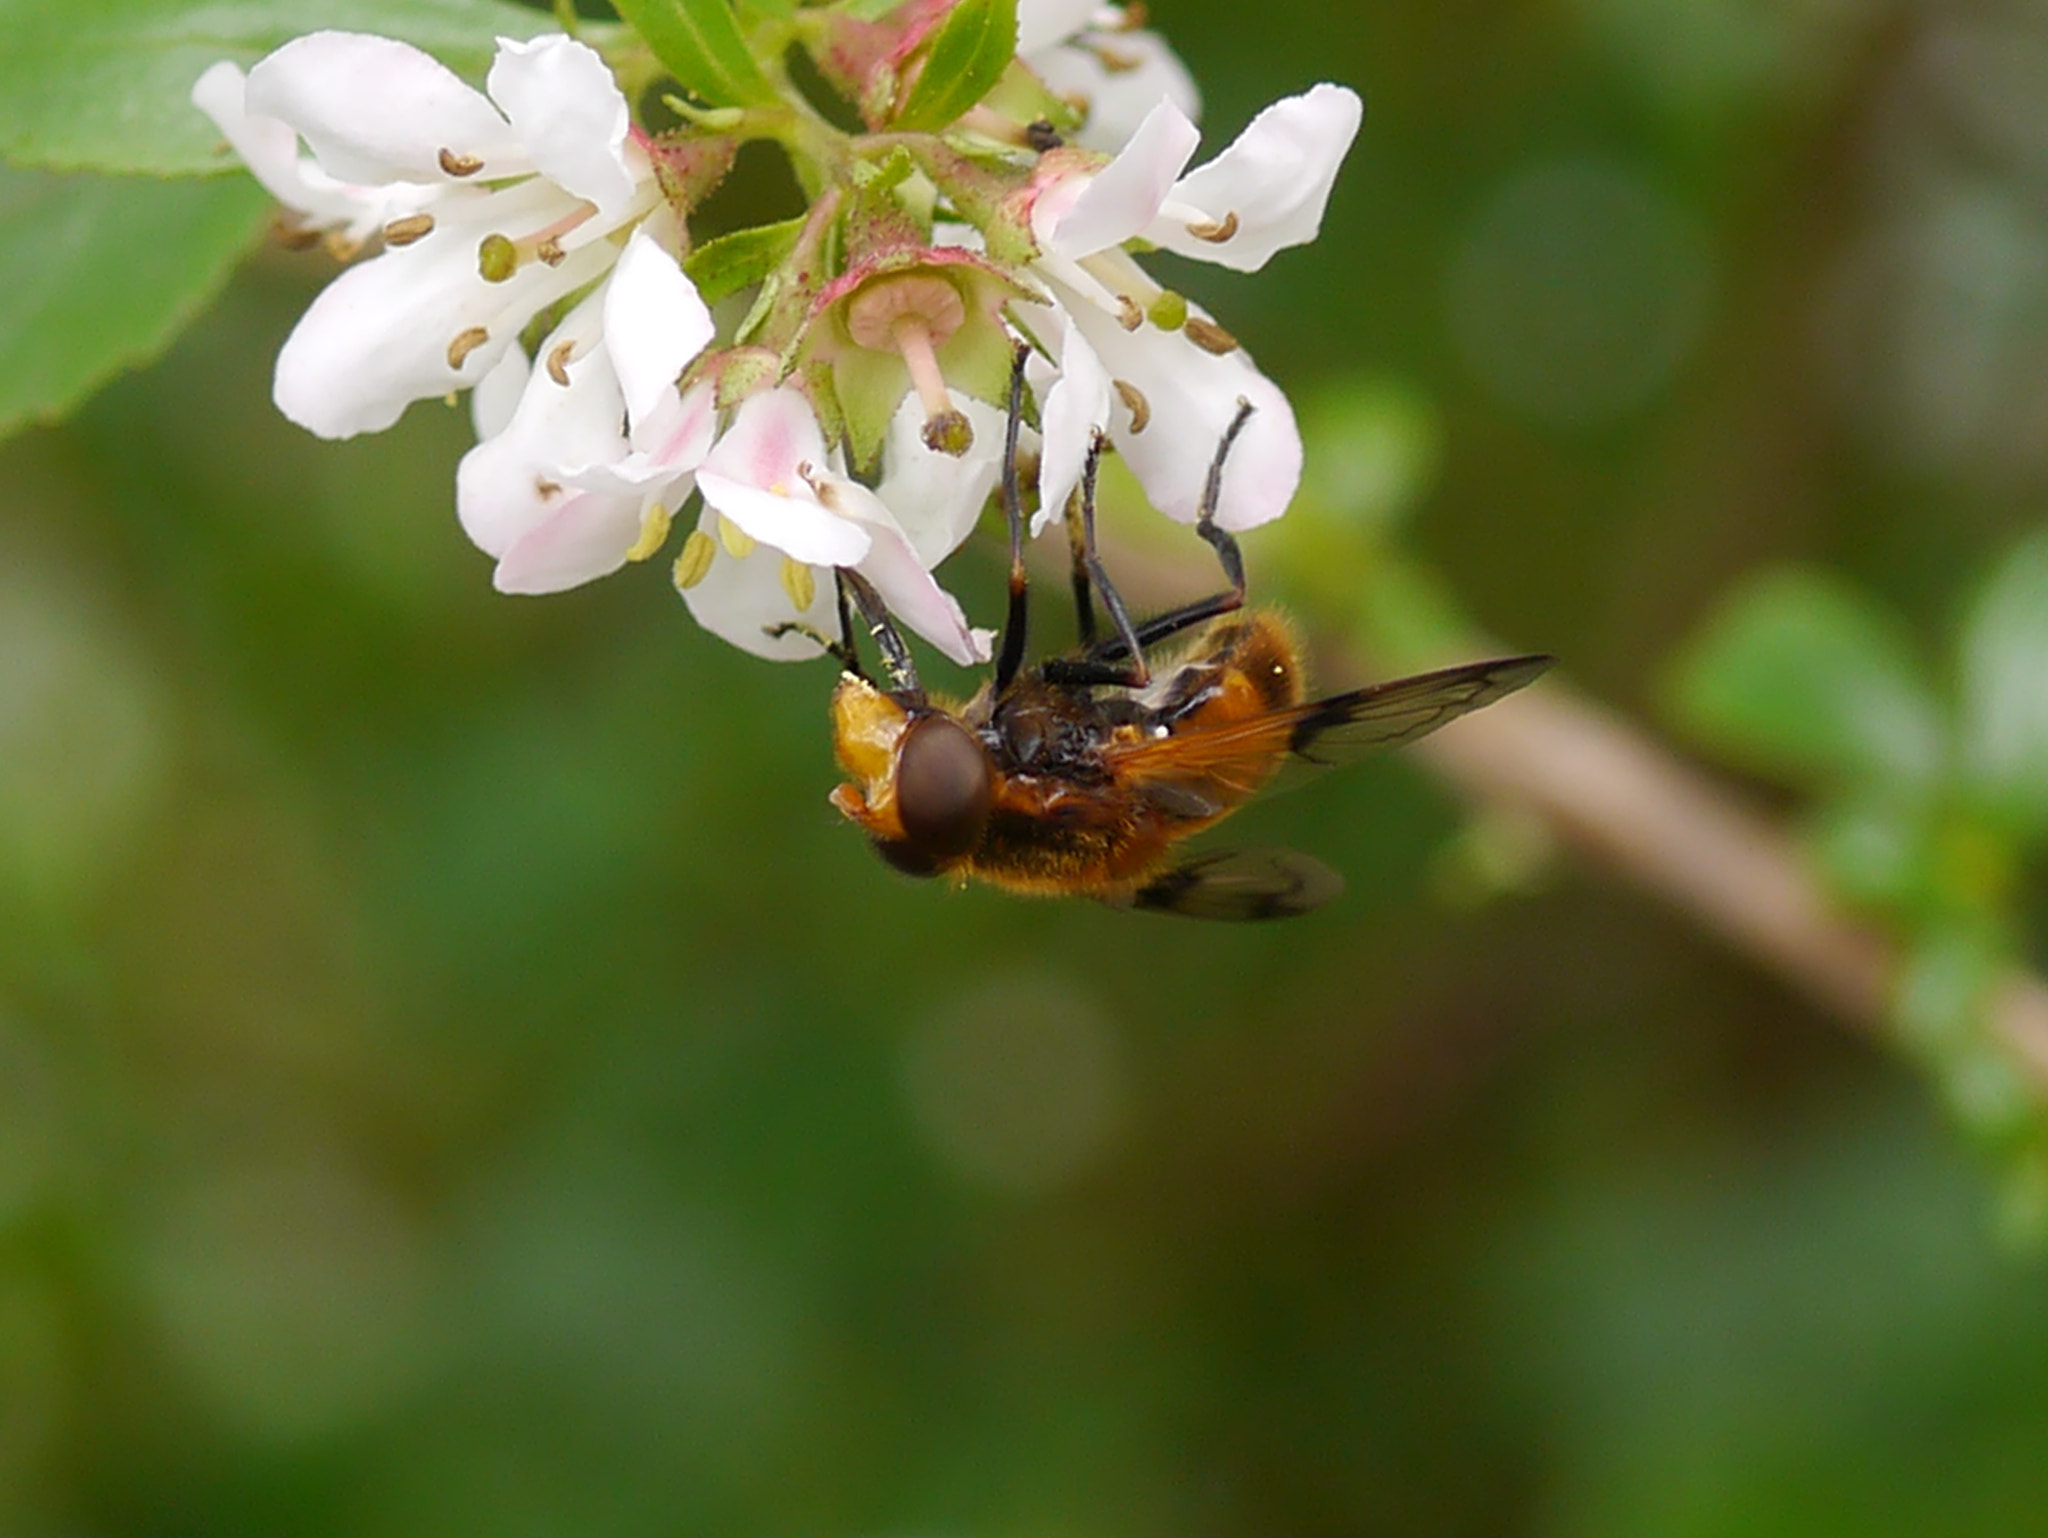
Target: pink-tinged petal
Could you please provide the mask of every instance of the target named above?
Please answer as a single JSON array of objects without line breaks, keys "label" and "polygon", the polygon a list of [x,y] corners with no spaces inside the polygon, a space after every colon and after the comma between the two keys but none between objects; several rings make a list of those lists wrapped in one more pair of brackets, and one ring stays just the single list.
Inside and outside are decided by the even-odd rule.
[{"label": "pink-tinged petal", "polygon": [[1006,423],[1005,414],[980,401],[954,393],[948,395],[954,407],[968,416],[975,440],[966,454],[957,457],[932,451],[923,441],[924,408],[910,396],[892,419],[883,450],[883,473],[877,492],[925,568],[933,568],[959,547],[976,525],[1000,474]]},{"label": "pink-tinged petal", "polygon": [[803,485],[798,468],[807,463],[823,469],[827,457],[822,432],[808,400],[795,388],[783,386],[751,396],[742,403],[729,427],[704,463],[704,469],[726,478],[763,487],[786,490]]},{"label": "pink-tinged petal", "polygon": [[636,425],[656,412],[665,399],[676,398],[675,383],[685,365],[707,345],[716,331],[709,309],[672,256],[643,228],[631,235],[609,280],[604,312],[605,343],[621,386],[628,415]]},{"label": "pink-tinged petal", "polygon": [[1040,510],[1033,516],[1031,533],[1036,536],[1052,521],[1063,517],[1069,496],[1081,481],[1085,460],[1096,430],[1106,430],[1110,421],[1111,379],[1100,359],[1070,317],[1063,317],[1059,377],[1044,395],[1041,416],[1043,440],[1040,463]]},{"label": "pink-tinged petal", "polygon": [[[681,594],[695,620],[710,632],[752,654],[775,661],[809,660],[822,655],[817,643],[793,633],[775,639],[766,634],[766,627],[798,619],[827,635],[837,635],[834,588],[830,570],[813,570],[815,597],[808,609],[796,613],[782,582],[783,554],[763,545],[742,558],[734,558],[721,545],[703,579]],[[716,514],[707,508],[698,528],[716,540]]]},{"label": "pink-tinged petal", "polygon": [[825,509],[804,487],[801,494],[771,491],[717,474],[706,466],[696,477],[705,501],[756,541],[772,547],[806,564],[856,566],[868,552],[871,542],[865,529]]},{"label": "pink-tinged petal", "polygon": [[[272,395],[285,416],[323,437],[342,438],[391,426],[411,401],[444,395],[476,383],[495,365],[538,310],[602,274],[610,248],[588,247],[571,253],[559,267],[530,262],[505,283],[486,284],[476,271],[474,234],[464,250],[459,230],[444,227],[415,245],[393,250],[342,272],[315,300],[286,341],[277,362]],[[451,343],[476,328],[486,337],[462,356],[459,366],[449,365]]]},{"label": "pink-tinged petal", "polygon": [[1019,0],[1016,9],[1018,36],[1016,52],[1021,55],[1030,55],[1068,38],[1088,25],[1097,8],[1098,0]]},{"label": "pink-tinged petal", "polygon": [[[1361,123],[1363,109],[1359,96],[1348,88],[1324,83],[1299,96],[1285,98],[1262,111],[1227,150],[1180,181],[1171,191],[1166,209],[1144,230],[1145,238],[1171,251],[1241,271],[1256,271],[1278,251],[1316,238],[1336,175]],[[1188,232],[1189,212],[1213,224],[1235,214],[1238,227],[1228,240],[1210,242]]]},{"label": "pink-tinged petal", "polygon": [[616,217],[633,196],[637,182],[624,155],[629,123],[628,106],[603,59],[584,44],[555,34],[525,42],[499,37],[497,55],[486,82],[490,97],[504,110],[514,133],[540,172],[578,197],[590,200],[605,218]]},{"label": "pink-tinged petal", "polygon": [[[1056,95],[1087,102],[1085,123],[1069,140],[1085,148],[1114,155],[1129,143],[1153,107],[1163,100],[1172,103],[1192,121],[1200,119],[1200,91],[1182,61],[1158,34],[1140,29],[1100,37],[1101,51],[1087,46],[1053,47],[1028,60],[1033,69]],[[1112,71],[1104,62],[1105,53],[1114,56],[1118,66]]]},{"label": "pink-tinged petal", "polygon": [[1112,440],[1157,509],[1182,523],[1195,521],[1210,461],[1243,400],[1255,408],[1227,460],[1217,512],[1217,524],[1229,530],[1249,529],[1281,515],[1290,503],[1301,476],[1302,444],[1291,407],[1282,391],[1260,372],[1241,348],[1219,357],[1197,347],[1180,332],[1166,333],[1148,325],[1127,334],[1110,318],[1082,305],[1072,313],[1113,378],[1136,386],[1149,404],[1149,422],[1141,432],[1132,432],[1130,412],[1120,407],[1112,413]]},{"label": "pink-tinged petal", "polygon": [[[1130,239],[1145,229],[1152,221],[1200,141],[1196,126],[1170,101],[1161,101],[1150,111],[1128,145],[1104,169],[1087,178],[1074,178],[1041,194],[1032,214],[1034,236],[1053,254],[1076,260]],[[1082,182],[1080,191],[1067,203],[1066,186]]]},{"label": "pink-tinged petal", "polygon": [[642,524],[639,500],[588,492],[572,495],[517,540],[500,558],[493,577],[494,588],[503,593],[536,595],[564,591],[620,569],[640,537]]},{"label": "pink-tinged petal", "polygon": [[857,568],[873,585],[893,616],[962,666],[988,661],[987,642],[969,627],[959,603],[939,586],[888,506],[871,491],[852,482],[835,478],[827,487],[834,511],[865,528],[872,540],[871,548]]},{"label": "pink-tinged petal", "polygon": [[442,183],[451,179],[441,163],[442,153],[483,162],[477,181],[531,169],[506,123],[490,102],[426,53],[396,40],[365,34],[327,30],[292,40],[259,62],[250,70],[246,106],[249,113],[281,119],[303,136],[324,169],[345,182],[374,183],[399,180]]},{"label": "pink-tinged petal", "polygon": [[713,384],[705,381],[678,396],[672,392],[658,403],[653,412],[634,423],[629,436],[637,452],[652,463],[678,471],[692,471],[703,462],[713,442],[717,421],[716,389]]}]

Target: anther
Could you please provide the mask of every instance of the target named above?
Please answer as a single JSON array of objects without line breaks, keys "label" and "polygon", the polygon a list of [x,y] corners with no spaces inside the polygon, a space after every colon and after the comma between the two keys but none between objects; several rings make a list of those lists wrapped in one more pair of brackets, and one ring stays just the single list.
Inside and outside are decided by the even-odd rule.
[{"label": "anther", "polygon": [[1232,335],[1212,321],[1196,316],[1190,316],[1183,327],[1184,334],[1199,347],[1212,354],[1225,355],[1238,349],[1239,343]]},{"label": "anther", "polygon": [[640,536],[626,554],[627,562],[642,562],[652,557],[665,543],[671,528],[672,516],[667,508],[656,502],[649,505],[643,514]]},{"label": "anther", "polygon": [[1144,321],[1144,312],[1131,296],[1121,293],[1117,295],[1119,309],[1118,318],[1119,324],[1127,331],[1136,331]]},{"label": "anther", "polygon": [[780,575],[782,586],[797,613],[809,611],[816,599],[816,578],[811,567],[785,554],[782,561]]},{"label": "anther", "polygon": [[560,343],[549,352],[545,364],[546,371],[551,380],[558,385],[566,388],[570,383],[567,368],[576,344],[571,338]]},{"label": "anther", "polygon": [[1220,244],[1229,241],[1239,230],[1239,218],[1234,210],[1229,210],[1220,221],[1208,220],[1191,223],[1186,226],[1188,233],[1195,238],[1210,243]]},{"label": "anther", "polygon": [[744,559],[755,547],[754,539],[729,518],[721,513],[718,518],[718,525],[720,541],[728,553],[736,559]]},{"label": "anther", "polygon": [[462,178],[472,176],[482,169],[484,162],[478,157],[459,155],[447,148],[440,148],[437,157],[438,163],[443,172],[451,177]]},{"label": "anther", "polygon": [[715,557],[717,543],[701,529],[690,532],[672,567],[672,580],[678,591],[686,591],[700,583],[707,574]]},{"label": "anther", "polygon": [[382,233],[385,244],[391,247],[403,247],[414,243],[433,231],[436,222],[431,214],[422,212],[405,216],[391,221],[384,226]]},{"label": "anther", "polygon": [[457,334],[448,345],[446,356],[450,369],[460,369],[469,355],[489,340],[488,328],[474,325]]},{"label": "anther", "polygon": [[1114,390],[1131,415],[1129,431],[1134,435],[1142,433],[1150,422],[1150,402],[1136,386],[1126,381],[1118,379],[1112,381]]},{"label": "anther", "polygon": [[541,241],[535,248],[535,254],[538,260],[550,267],[558,267],[566,258],[566,253],[558,238],[550,237]]}]

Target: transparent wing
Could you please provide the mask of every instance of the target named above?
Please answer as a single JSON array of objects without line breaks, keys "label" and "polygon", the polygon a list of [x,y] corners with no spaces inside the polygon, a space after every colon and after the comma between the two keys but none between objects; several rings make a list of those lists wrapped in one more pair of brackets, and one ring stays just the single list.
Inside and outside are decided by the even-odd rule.
[{"label": "transparent wing", "polygon": [[1366,687],[1297,708],[1289,745],[1292,755],[1315,764],[1341,764],[1377,749],[1412,742],[1455,719],[1525,687],[1554,664],[1555,658],[1545,655],[1527,655],[1462,665]]},{"label": "transparent wing", "polygon": [[1216,724],[1195,726],[1118,748],[1110,756],[1112,771],[1119,779],[1167,801],[1174,811],[1215,815],[1264,788],[1287,763],[1325,767],[1353,762],[1375,750],[1411,742],[1455,719],[1522,688],[1546,671],[1556,659],[1545,655],[1528,655],[1467,664],[1378,684],[1312,702]]},{"label": "transparent wing", "polygon": [[1331,901],[1343,892],[1343,879],[1326,865],[1294,850],[1269,848],[1242,848],[1205,852],[1182,859],[1136,891],[1131,906],[1211,921],[1255,921],[1298,916]]}]

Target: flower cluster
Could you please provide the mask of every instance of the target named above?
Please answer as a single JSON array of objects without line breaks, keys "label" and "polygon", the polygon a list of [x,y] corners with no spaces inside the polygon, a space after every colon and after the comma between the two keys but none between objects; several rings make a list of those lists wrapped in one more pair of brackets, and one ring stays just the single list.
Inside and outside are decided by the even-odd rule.
[{"label": "flower cluster", "polygon": [[[761,61],[801,46],[862,127],[835,128],[772,67],[770,91],[738,105],[665,98],[679,126],[643,128],[617,79],[649,76],[644,44],[623,29],[500,43],[481,93],[417,48],[382,37],[326,31],[292,41],[247,70],[221,62],[197,80],[192,97],[304,234],[345,258],[379,245],[321,292],[280,352],[273,394],[283,413],[319,435],[338,438],[389,427],[411,402],[469,388],[478,441],[457,472],[457,512],[507,593],[559,592],[670,548],[672,519],[695,499],[700,509],[674,557],[675,582],[701,624],[755,654],[810,657],[836,628],[832,569],[858,570],[900,620],[959,663],[987,659],[990,643],[931,574],[977,523],[998,479],[1013,351],[1027,344],[1037,438],[1034,533],[1063,516],[1097,434],[1115,446],[1163,513],[1193,521],[1211,452],[1243,401],[1252,403],[1216,521],[1243,530],[1283,512],[1299,479],[1301,446],[1286,399],[1214,318],[1149,276],[1132,252],[1158,247],[1246,272],[1313,236],[1361,111],[1352,91],[1324,84],[1267,108],[1226,151],[1196,170],[1193,83],[1162,41],[1098,0],[907,0],[876,20],[872,5],[807,8],[749,23],[746,42]],[[692,226],[744,143],[779,144],[811,200],[799,218],[706,240]],[[1015,46],[963,92],[933,72],[959,65],[965,20],[1007,19],[1015,6]]]}]

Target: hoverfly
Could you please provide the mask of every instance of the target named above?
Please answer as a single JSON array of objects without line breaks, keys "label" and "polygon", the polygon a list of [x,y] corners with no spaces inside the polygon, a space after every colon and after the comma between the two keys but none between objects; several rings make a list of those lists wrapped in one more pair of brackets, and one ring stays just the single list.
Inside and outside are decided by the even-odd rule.
[{"label": "hoverfly", "polygon": [[[979,880],[1021,894],[1086,896],[1112,904],[1214,919],[1249,920],[1299,915],[1338,896],[1343,880],[1322,863],[1288,849],[1183,853],[1180,842],[1230,815],[1292,762],[1341,764],[1371,749],[1408,742],[1531,683],[1555,659],[1533,654],[1462,665],[1314,700],[1306,699],[1297,641],[1278,614],[1244,610],[1245,578],[1237,542],[1214,522],[1226,457],[1252,409],[1243,403],[1210,464],[1195,530],[1218,554],[1228,588],[1134,625],[1095,551],[1094,488],[1099,436],[1084,473],[1078,520],[1068,516],[1081,644],[1075,652],[1024,667],[1027,601],[1017,455],[1022,383],[1022,353],[1012,379],[1002,492],[1010,539],[1009,608],[992,679],[963,706],[924,693],[907,647],[875,591],[856,572],[840,571],[840,642],[827,644],[844,669],[831,704],[836,757],[850,779],[831,792],[832,805],[868,833],[883,860],[906,874]],[[863,671],[852,642],[854,608],[878,645],[891,685],[884,689]],[[1097,594],[1115,633],[1097,639]]]}]

